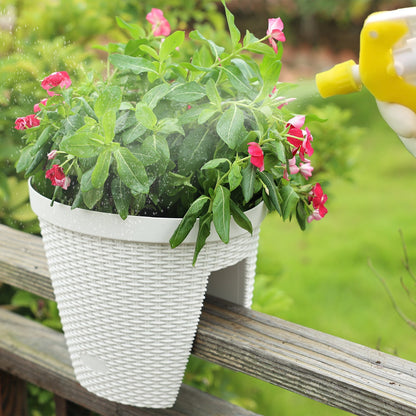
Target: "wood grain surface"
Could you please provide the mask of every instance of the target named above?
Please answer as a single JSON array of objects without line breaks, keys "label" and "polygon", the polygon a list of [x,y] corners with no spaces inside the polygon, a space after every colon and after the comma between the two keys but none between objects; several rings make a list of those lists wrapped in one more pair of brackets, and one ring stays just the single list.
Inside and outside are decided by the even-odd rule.
[{"label": "wood grain surface", "polygon": [[[363,416],[389,416],[416,415],[416,364],[355,343],[217,299],[207,298],[203,310],[192,354],[204,359],[252,376],[335,407]],[[40,237],[32,236],[0,225],[0,281],[25,289],[49,299],[54,299]],[[58,360],[55,364],[60,373],[55,382],[71,379],[69,362],[64,365]],[[29,339],[19,341],[19,356],[14,359],[20,361]],[[3,354],[0,346],[0,368],[6,369]],[[68,383],[62,390],[74,391],[74,384]],[[38,354],[45,354],[44,345],[38,345]],[[55,348],[66,348],[62,342],[55,344]],[[219,413],[226,415],[245,413]],[[30,377],[36,377],[37,369]],[[189,391],[186,387],[182,395]],[[51,337],[61,336],[55,333]],[[6,321],[0,318],[2,324]],[[0,343],[3,337],[0,333]],[[35,343],[34,337],[29,337]]]}]

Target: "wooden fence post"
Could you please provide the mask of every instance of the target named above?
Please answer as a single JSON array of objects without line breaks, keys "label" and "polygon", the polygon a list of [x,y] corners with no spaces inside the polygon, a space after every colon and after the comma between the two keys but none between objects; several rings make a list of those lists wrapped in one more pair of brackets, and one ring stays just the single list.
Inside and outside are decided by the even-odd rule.
[{"label": "wooden fence post", "polygon": [[26,383],[22,380],[5,372],[0,370],[0,416],[28,416]]}]

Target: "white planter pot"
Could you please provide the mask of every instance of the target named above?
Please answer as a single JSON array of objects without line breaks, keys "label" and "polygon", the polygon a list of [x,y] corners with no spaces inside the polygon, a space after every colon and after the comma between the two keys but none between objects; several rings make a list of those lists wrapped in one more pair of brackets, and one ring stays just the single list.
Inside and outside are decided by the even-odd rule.
[{"label": "white planter pot", "polygon": [[[172,250],[168,241],[181,219],[130,216],[124,221],[117,215],[78,209],[58,203],[50,207],[50,200],[42,196],[29,186],[32,210],[38,215],[53,287],[69,352],[77,379],[83,387],[101,397],[124,404],[142,407],[166,408],[173,406],[180,387],[196,331],[210,273],[214,271],[211,293],[249,306],[251,301],[260,224],[266,213],[263,204],[247,212],[255,232],[251,235],[233,223],[229,245],[222,243],[216,233],[212,232],[194,268],[192,262],[196,232],[192,231],[184,243]],[[231,277],[228,282],[225,274],[220,271],[230,267]]]}]

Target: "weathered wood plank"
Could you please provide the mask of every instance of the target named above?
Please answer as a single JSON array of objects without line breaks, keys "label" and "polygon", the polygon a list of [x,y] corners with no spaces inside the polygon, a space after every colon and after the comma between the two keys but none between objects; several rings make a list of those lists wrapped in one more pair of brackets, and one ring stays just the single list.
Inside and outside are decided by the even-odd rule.
[{"label": "weathered wood plank", "polygon": [[416,415],[416,364],[330,335],[237,306],[217,299],[206,302],[200,322],[193,352],[197,356],[237,371],[242,372],[313,399],[358,415],[367,416],[391,416]]},{"label": "weathered wood plank", "polygon": [[[391,416],[416,415],[416,364],[342,339],[218,300],[207,299],[203,310],[193,351],[195,355],[236,371],[242,372],[335,407],[363,416]],[[37,294],[53,298],[40,238],[30,236],[29,241],[23,233],[0,226],[0,279],[21,288],[30,287],[32,281],[37,280]],[[16,253],[23,249],[27,250],[30,243],[30,256],[22,260]],[[8,267],[7,271],[2,270],[3,265]]]},{"label": "weathered wood plank", "polygon": [[26,383],[21,379],[5,372],[0,370],[0,416],[28,416],[27,399],[27,394]]},{"label": "weathered wood plank", "polygon": [[48,299],[54,299],[53,291],[50,280],[43,277],[50,275],[48,269],[41,238],[36,236],[14,230],[9,227],[0,224],[0,281],[20,288]]},{"label": "weathered wood plank", "polygon": [[143,409],[114,403],[98,397],[81,387],[75,379],[63,335],[55,331],[13,313],[0,308],[0,369],[39,386],[67,400],[71,401],[105,416],[121,415],[126,416],[214,416],[223,415],[256,416],[256,414],[245,410],[186,385],[182,386],[177,402],[172,409]]}]

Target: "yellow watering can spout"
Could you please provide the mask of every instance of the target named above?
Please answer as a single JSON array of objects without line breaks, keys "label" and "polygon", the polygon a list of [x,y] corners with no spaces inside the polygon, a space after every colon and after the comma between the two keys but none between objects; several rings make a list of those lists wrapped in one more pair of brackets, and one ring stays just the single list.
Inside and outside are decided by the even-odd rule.
[{"label": "yellow watering can spout", "polygon": [[353,60],[350,60],[336,65],[329,70],[316,75],[316,82],[319,93],[323,98],[327,98],[336,95],[348,94],[354,92],[360,91],[362,86],[358,66]]}]

